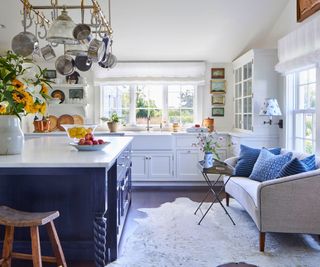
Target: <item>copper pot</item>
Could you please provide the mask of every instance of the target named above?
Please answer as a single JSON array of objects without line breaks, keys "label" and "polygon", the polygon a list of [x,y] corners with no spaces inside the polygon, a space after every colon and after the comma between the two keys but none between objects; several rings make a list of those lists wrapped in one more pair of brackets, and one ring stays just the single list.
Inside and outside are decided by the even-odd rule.
[{"label": "copper pot", "polygon": [[44,132],[48,132],[50,127],[50,121],[48,120],[42,120],[38,121],[34,121],[33,123],[34,127],[34,132],[38,132],[42,133]]}]

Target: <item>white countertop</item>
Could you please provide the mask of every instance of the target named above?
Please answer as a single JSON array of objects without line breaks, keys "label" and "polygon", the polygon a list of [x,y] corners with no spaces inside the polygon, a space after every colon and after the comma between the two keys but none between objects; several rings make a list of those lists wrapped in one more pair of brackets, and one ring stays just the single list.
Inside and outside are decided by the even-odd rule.
[{"label": "white countertop", "polygon": [[111,143],[105,147],[103,151],[79,151],[75,148],[69,145],[70,141],[67,137],[42,136],[42,137],[25,140],[23,151],[21,155],[7,155],[9,156],[0,155],[0,168],[9,168],[13,167],[15,168],[19,167],[24,168],[42,168],[40,167],[56,168],[71,167],[69,168],[81,167],[88,168],[101,167],[109,169],[114,163],[117,158],[132,141],[132,137],[111,137],[111,136],[100,138]]}]

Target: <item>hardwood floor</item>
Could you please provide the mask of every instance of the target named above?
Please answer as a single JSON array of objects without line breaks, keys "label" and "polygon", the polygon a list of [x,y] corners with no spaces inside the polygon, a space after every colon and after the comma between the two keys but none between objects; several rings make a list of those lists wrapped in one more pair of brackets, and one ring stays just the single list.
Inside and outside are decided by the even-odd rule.
[{"label": "hardwood floor", "polygon": [[[162,204],[168,202],[173,202],[177,198],[181,197],[185,197],[189,198],[194,201],[200,202],[204,196],[206,192],[206,188],[195,188],[190,187],[181,189],[169,188],[154,188],[148,189],[144,188],[138,189],[133,190],[132,205],[128,215],[126,224],[124,230],[123,237],[124,241],[136,228],[137,224],[134,220],[137,218],[142,218],[146,215],[142,212],[138,211],[138,209],[143,208],[154,208],[158,207]],[[75,267],[94,267],[94,262],[68,262],[68,266]],[[30,267],[33,265],[26,262],[13,262],[12,267]],[[51,264],[44,264],[43,267],[56,266]],[[212,199],[210,196],[207,201],[211,201]],[[120,244],[120,254],[122,249]],[[224,198],[224,194],[222,194],[222,198]]]}]

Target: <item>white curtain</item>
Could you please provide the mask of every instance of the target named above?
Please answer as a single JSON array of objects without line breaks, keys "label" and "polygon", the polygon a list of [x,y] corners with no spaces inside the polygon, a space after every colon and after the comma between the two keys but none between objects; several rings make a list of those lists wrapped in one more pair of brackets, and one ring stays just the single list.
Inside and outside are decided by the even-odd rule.
[{"label": "white curtain", "polygon": [[201,61],[187,62],[119,62],[116,67],[108,71],[98,66],[94,68],[94,77],[96,82],[108,80],[108,81],[117,80],[115,81],[124,80],[149,80],[153,81],[164,80],[184,80],[195,81],[204,80],[206,68],[205,62]]},{"label": "white curtain", "polygon": [[302,25],[297,29],[284,37],[278,41],[278,52],[279,62],[276,66],[276,70],[281,73],[286,74],[308,66],[312,66],[320,62],[320,15],[317,15],[309,21]]}]

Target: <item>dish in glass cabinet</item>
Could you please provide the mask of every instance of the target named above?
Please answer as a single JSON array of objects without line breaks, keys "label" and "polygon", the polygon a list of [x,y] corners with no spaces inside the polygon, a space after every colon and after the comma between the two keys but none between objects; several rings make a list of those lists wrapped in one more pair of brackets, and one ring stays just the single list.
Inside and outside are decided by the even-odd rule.
[{"label": "dish in glass cabinet", "polygon": [[92,145],[80,145],[76,143],[73,142],[69,144],[74,147],[79,151],[99,151],[103,150],[106,146],[110,144],[110,142],[105,142],[104,144]]}]

